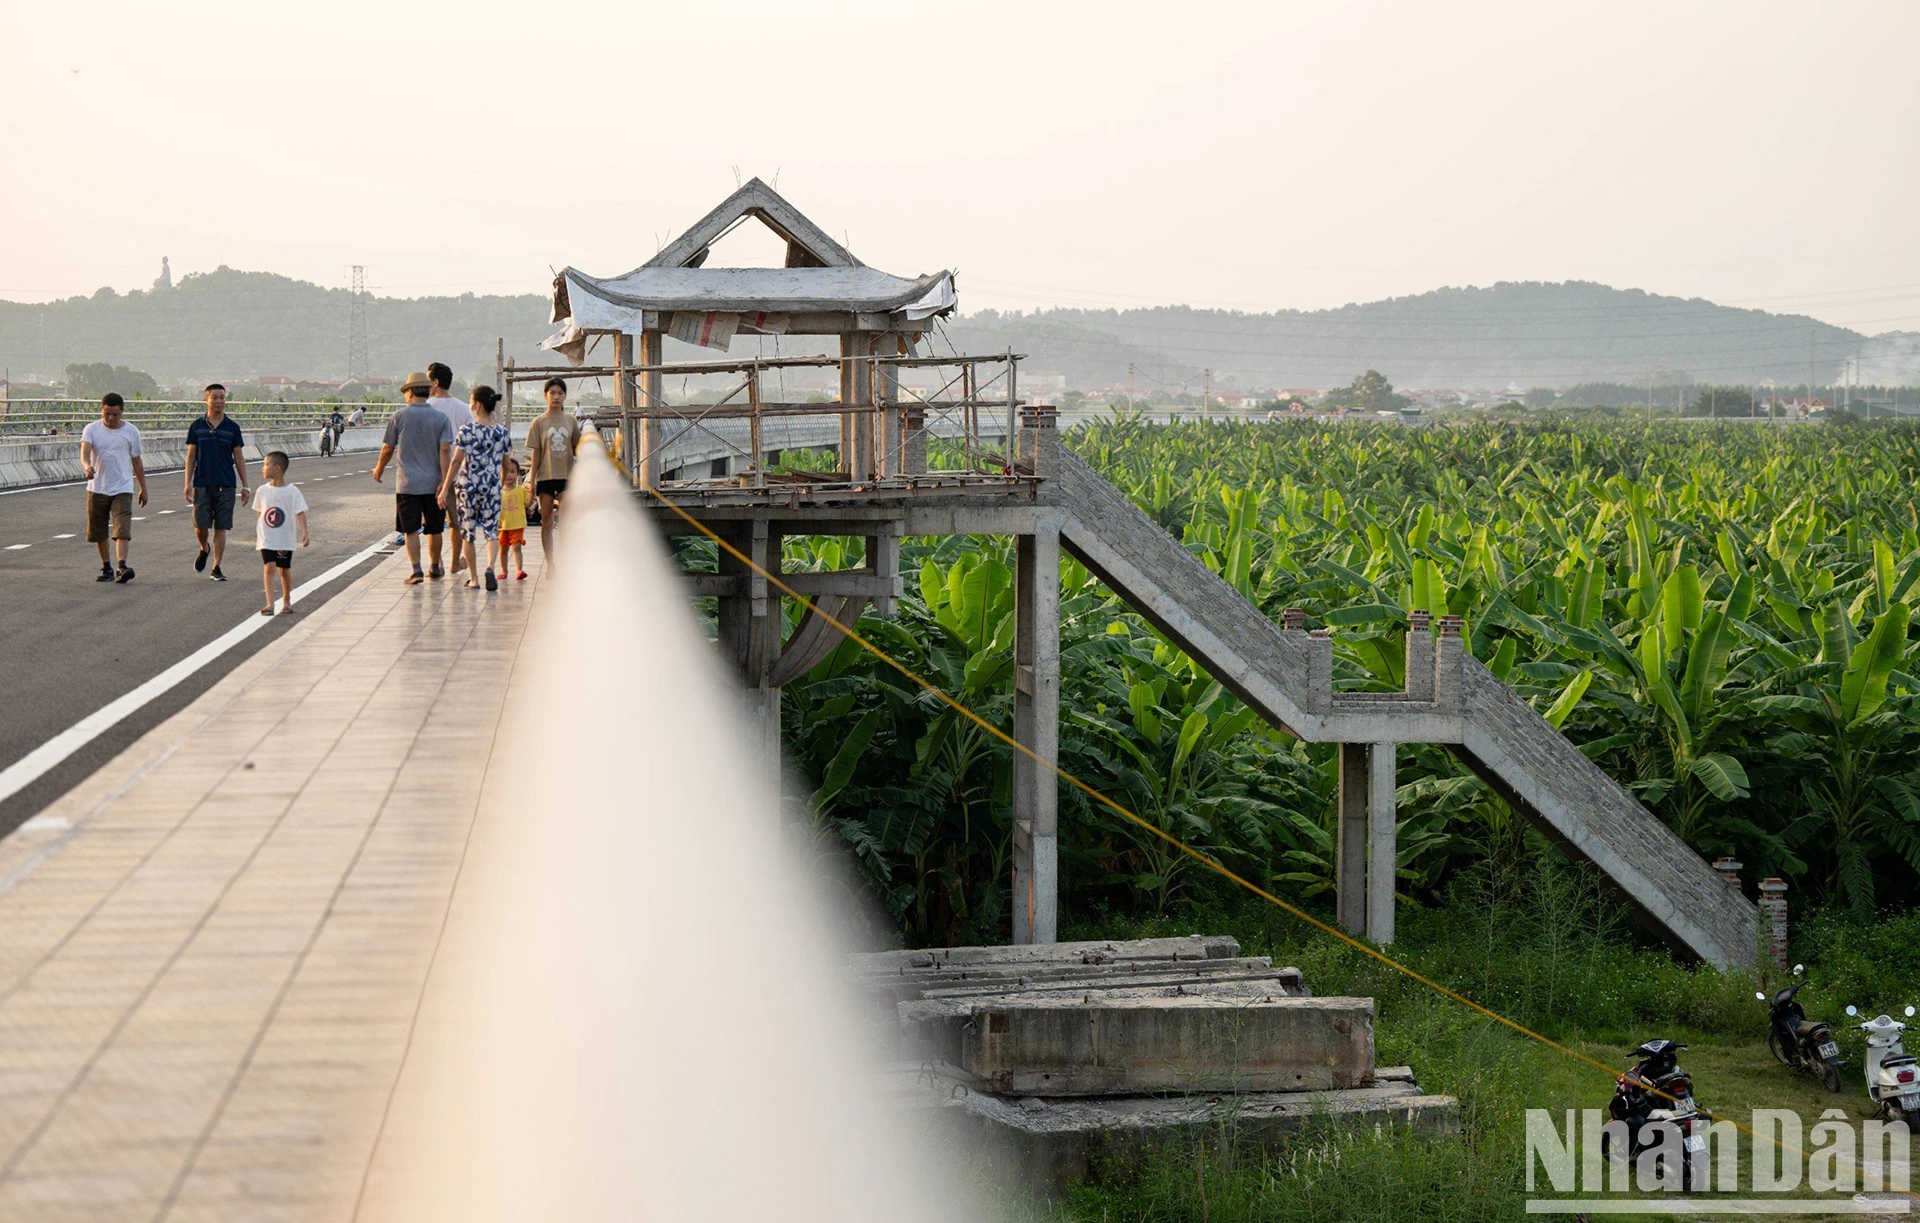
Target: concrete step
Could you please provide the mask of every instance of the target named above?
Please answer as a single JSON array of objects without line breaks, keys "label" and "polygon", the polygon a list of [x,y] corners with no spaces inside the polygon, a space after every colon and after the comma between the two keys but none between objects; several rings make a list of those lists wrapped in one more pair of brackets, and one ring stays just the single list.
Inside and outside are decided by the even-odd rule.
[{"label": "concrete step", "polygon": [[1088,965],[1159,960],[1170,961],[1231,959],[1238,956],[1239,944],[1230,936],[1184,936],[1163,938],[923,949],[905,949],[851,955],[848,960],[855,977],[863,979],[890,974],[898,976],[919,969],[968,969],[1001,966]]},{"label": "concrete step", "polygon": [[1038,461],[1049,499],[1063,510],[1061,545],[1219,681],[1269,721],[1308,741],[1357,744],[1434,743],[1446,745],[1537,827],[1611,876],[1651,926],[1682,951],[1724,968],[1753,965],[1757,954],[1757,911],[1660,820],[1582,755],[1561,733],[1471,658],[1442,655],[1434,673],[1402,693],[1334,694],[1331,683],[1332,639],[1280,628],[1058,441],[1051,430],[1040,430]]},{"label": "concrete step", "polygon": [[1248,973],[1160,980],[1157,975],[1140,978],[1119,978],[1075,984],[1048,983],[997,993],[974,990],[929,992],[923,999],[898,1003],[902,1055],[958,1062],[968,1026],[977,1008],[1010,1006],[1028,998],[1058,998],[1090,1004],[1118,999],[1146,999],[1200,996],[1245,1002],[1308,996],[1296,969],[1282,968]]},{"label": "concrete step", "polygon": [[1021,997],[973,1007],[960,1043],[960,1065],[976,1090],[1034,1096],[1104,1095],[1161,1092],[1309,1091],[1369,1085],[1373,1074],[1373,1001],[1365,998],[1239,998],[1189,994],[1175,997]]},{"label": "concrete step", "polygon": [[1380,1067],[1371,1086],[1322,1091],[1058,1098],[1006,1096],[973,1091],[960,1068],[935,1062],[889,1066],[883,1080],[889,1096],[902,1108],[924,1110],[938,1119],[976,1173],[1004,1185],[1054,1197],[1088,1176],[1096,1159],[1129,1161],[1172,1142],[1187,1150],[1196,1142],[1228,1143],[1237,1151],[1270,1150],[1311,1126],[1339,1129],[1394,1127],[1425,1133],[1449,1132],[1459,1125],[1459,1104],[1454,1097],[1422,1091],[1408,1067]]},{"label": "concrete step", "polygon": [[1023,988],[1069,987],[1082,983],[1106,984],[1133,981],[1168,983],[1275,971],[1267,956],[1219,960],[1173,961],[1125,961],[1094,966],[1077,964],[1026,966],[995,966],[957,970],[911,970],[897,976],[877,975],[857,979],[865,989],[886,991],[901,1001],[933,996],[955,996],[969,993],[1017,991]]},{"label": "concrete step", "polygon": [[966,981],[938,980],[919,987],[917,997],[928,999],[955,999],[988,994],[1016,994],[1028,992],[1071,992],[1088,989],[1106,991],[1135,986],[1192,986],[1212,982],[1245,979],[1272,979],[1284,983],[1294,997],[1308,994],[1298,968],[1273,965],[1269,957],[1245,957],[1236,959],[1176,965],[1146,964],[1117,965],[1103,970],[1040,972],[970,977]]}]

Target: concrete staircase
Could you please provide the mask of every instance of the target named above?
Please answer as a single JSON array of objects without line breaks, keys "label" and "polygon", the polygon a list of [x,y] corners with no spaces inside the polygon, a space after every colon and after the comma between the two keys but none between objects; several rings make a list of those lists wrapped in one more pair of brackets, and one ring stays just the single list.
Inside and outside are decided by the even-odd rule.
[{"label": "concrete staircase", "polygon": [[[1331,637],[1275,624],[1044,429],[1032,432],[1049,502],[1059,507],[1061,545],[1250,707],[1303,740],[1342,744],[1341,911],[1348,928],[1382,934],[1365,905],[1366,880],[1391,892],[1392,744],[1443,743],[1515,809],[1573,854],[1591,861],[1617,882],[1643,919],[1678,950],[1722,968],[1752,966],[1758,947],[1756,909],[1664,824],[1463,649],[1456,623],[1408,634],[1408,689],[1398,693],[1334,693]],[[1383,860],[1369,873],[1359,847],[1367,840]],[[1391,938],[1391,895],[1386,898],[1384,931]]]}]

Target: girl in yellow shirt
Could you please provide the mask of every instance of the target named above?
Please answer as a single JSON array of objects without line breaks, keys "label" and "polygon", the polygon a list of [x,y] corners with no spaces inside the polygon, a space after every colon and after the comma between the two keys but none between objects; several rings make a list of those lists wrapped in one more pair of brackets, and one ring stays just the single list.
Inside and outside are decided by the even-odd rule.
[{"label": "girl in yellow shirt", "polygon": [[524,580],[527,575],[524,569],[524,541],[530,492],[524,483],[522,469],[510,454],[504,461],[501,499],[500,534],[500,579],[504,581],[508,576],[510,553],[516,580]]}]

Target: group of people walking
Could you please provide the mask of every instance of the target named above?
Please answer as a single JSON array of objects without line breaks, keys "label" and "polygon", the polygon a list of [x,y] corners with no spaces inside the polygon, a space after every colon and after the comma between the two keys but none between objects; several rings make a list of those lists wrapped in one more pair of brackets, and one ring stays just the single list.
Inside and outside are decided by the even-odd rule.
[{"label": "group of people walking", "polygon": [[[446,365],[434,362],[425,372],[410,374],[400,388],[406,404],[389,420],[373,477],[377,483],[397,457],[396,526],[412,566],[404,581],[413,585],[465,567],[468,587],[492,590],[512,572],[517,580],[525,579],[524,540],[530,503],[538,497],[543,554],[552,561],[556,520],[581,432],[579,422],[565,410],[566,383],[556,376],[545,383],[547,410],[528,425],[530,488],[523,482],[526,473],[514,456],[509,428],[497,420],[500,393],[488,386],[475,386],[466,404],[448,394],[452,374]],[[449,564],[443,568],[441,539],[452,515]],[[483,541],[487,552],[484,570],[479,556]],[[425,566],[422,562],[421,536],[426,536]]]},{"label": "group of people walking", "polygon": [[[280,611],[292,613],[290,561],[295,546],[310,546],[305,499],[298,487],[285,483],[290,457],[278,449],[262,455],[259,490],[250,487],[241,426],[225,413],[227,388],[215,382],[204,389],[205,413],[189,425],[183,472],[183,499],[191,508],[198,548],[193,567],[216,582],[227,582],[223,567],[228,533],[232,530],[236,505],[251,505],[257,514],[256,546],[261,554],[266,616],[275,614],[275,576],[281,590]],[[102,564],[96,581],[126,583],[136,576],[128,561],[134,505],[147,506],[148,494],[140,428],[125,420],[124,397],[111,391],[102,397],[100,419],[89,423],[81,434],[81,461],[86,483],[87,540],[96,545]]]},{"label": "group of people walking", "polygon": [[[406,404],[389,419],[372,477],[378,483],[397,462],[395,529],[412,564],[404,581],[411,586],[465,568],[468,587],[496,591],[501,580],[526,578],[524,545],[530,510],[537,502],[543,552],[551,564],[557,521],[582,428],[566,408],[567,384],[556,376],[545,384],[546,410],[528,426],[528,462],[524,468],[514,455],[510,429],[499,420],[500,393],[478,385],[464,402],[451,394],[452,370],[438,361],[401,384]],[[257,516],[256,547],[261,554],[266,616],[275,614],[277,577],[280,612],[291,613],[291,552],[310,545],[305,498],[298,487],[285,482],[290,457],[278,450],[262,456],[257,490],[250,485],[242,426],[226,413],[226,388],[217,382],[205,388],[205,414],[189,425],[182,486],[199,546],[193,568],[225,583],[223,561],[237,506],[252,506]],[[87,493],[87,541],[96,544],[102,565],[98,581],[125,583],[135,578],[128,561],[134,505],[146,506],[148,493],[139,429],[126,419],[123,396],[112,392],[102,398],[100,419],[87,424],[80,441]],[[442,566],[442,539],[453,527],[448,565]],[[426,566],[422,564],[421,536],[426,536]]]}]

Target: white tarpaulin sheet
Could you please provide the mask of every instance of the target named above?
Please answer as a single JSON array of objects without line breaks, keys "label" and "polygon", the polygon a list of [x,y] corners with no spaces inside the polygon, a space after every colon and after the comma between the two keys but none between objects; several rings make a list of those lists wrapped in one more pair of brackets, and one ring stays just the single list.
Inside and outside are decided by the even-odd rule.
[{"label": "white tarpaulin sheet", "polygon": [[665,333],[672,338],[693,346],[728,349],[740,322],[739,314],[724,312],[677,312],[672,314]]},{"label": "white tarpaulin sheet", "polygon": [[[747,328],[775,334],[785,331],[786,315],[805,312],[889,313],[912,322],[949,312],[958,304],[951,273],[944,272],[912,279],[897,277],[863,265],[796,268],[695,268],[643,267],[620,277],[595,278],[568,267],[555,279],[552,321],[591,331],[642,332],[645,314],[748,314]],[[766,315],[768,326],[753,326],[751,315]]]}]

